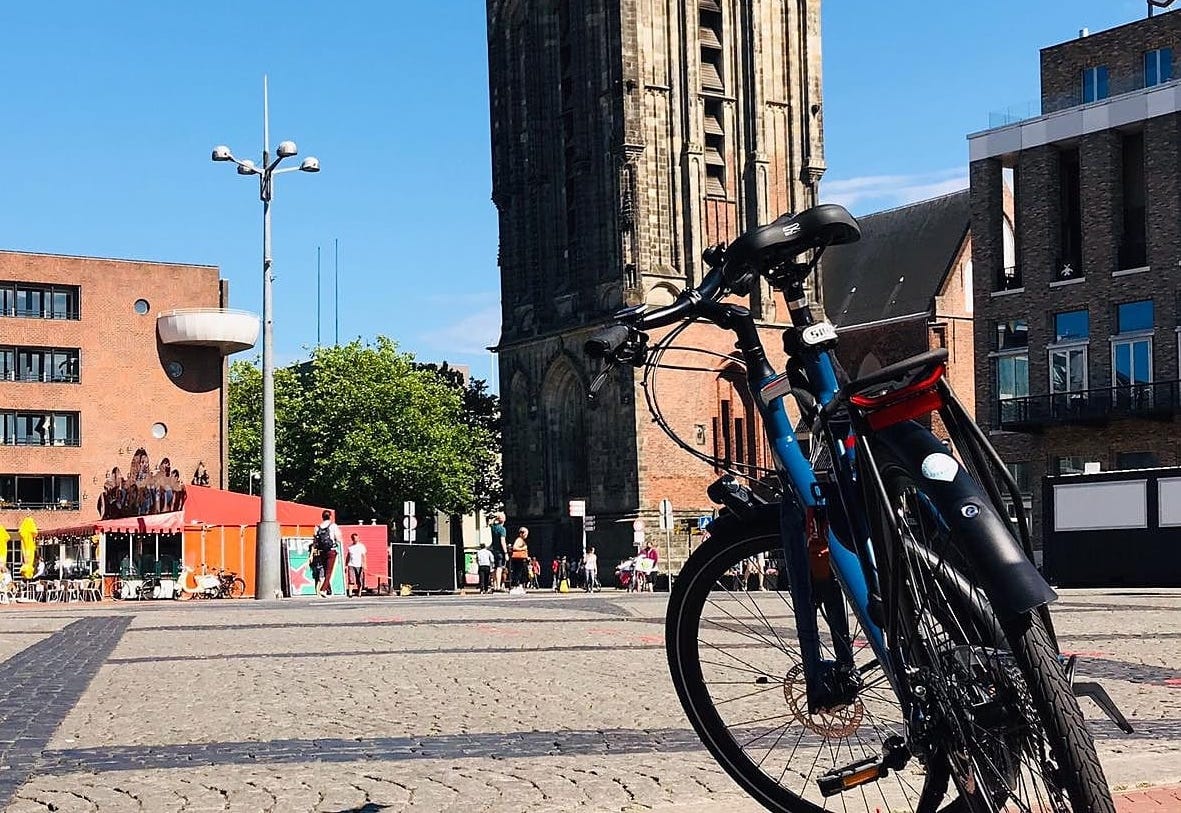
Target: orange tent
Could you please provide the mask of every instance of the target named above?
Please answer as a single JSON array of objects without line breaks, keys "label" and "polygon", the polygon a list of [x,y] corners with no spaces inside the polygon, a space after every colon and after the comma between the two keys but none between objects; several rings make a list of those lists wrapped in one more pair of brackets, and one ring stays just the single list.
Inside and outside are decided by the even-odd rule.
[{"label": "orange tent", "polygon": [[[85,524],[42,531],[39,535],[42,540],[92,537],[95,533],[104,535],[102,562],[112,558],[106,554],[106,536],[113,534],[181,535],[181,551],[184,564],[197,572],[222,568],[238,573],[246,582],[248,595],[254,595],[256,529],[261,507],[261,497],[193,485],[185,486],[186,498],[183,510],[146,516],[93,521]],[[276,502],[281,537],[309,540],[316,525],[322,521],[323,508],[282,500]],[[109,566],[104,570],[113,582],[115,574]]]}]

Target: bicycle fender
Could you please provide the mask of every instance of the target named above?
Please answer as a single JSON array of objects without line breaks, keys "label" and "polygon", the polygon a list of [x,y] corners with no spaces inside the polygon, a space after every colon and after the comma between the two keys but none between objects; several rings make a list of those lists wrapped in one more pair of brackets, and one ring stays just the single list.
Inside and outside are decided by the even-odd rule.
[{"label": "bicycle fender", "polygon": [[952,542],[979,575],[985,592],[997,613],[1021,614],[1055,601],[1057,595],[1026,555],[1010,530],[1008,518],[999,516],[983,489],[962,465],[950,455],[948,448],[927,429],[914,422],[902,422],[874,434],[873,443],[887,448],[892,456],[910,471],[938,508],[940,514],[949,527]]}]

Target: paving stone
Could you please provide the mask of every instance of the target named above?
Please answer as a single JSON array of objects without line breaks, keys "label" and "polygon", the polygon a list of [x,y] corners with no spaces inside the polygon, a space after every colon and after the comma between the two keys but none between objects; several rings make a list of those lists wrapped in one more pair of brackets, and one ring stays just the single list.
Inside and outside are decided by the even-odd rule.
[{"label": "paving stone", "polygon": [[[36,626],[0,666],[0,709],[24,708],[32,690],[53,715],[0,714],[0,767],[0,790],[12,787],[11,811],[361,811],[369,813],[404,811],[637,811],[754,813],[758,809],[705,752],[682,714],[668,678],[662,644],[663,597],[603,595],[599,597],[376,599],[358,601],[158,603],[51,610],[52,619],[32,610],[0,615],[0,633]],[[1181,779],[1181,591],[1119,597],[1100,591],[1066,591],[1055,616],[1064,648],[1081,653],[1078,674],[1104,683],[1138,729],[1132,736],[1117,730],[1090,701],[1082,701],[1112,782],[1135,794],[1125,804],[1143,805],[1163,786]]]}]

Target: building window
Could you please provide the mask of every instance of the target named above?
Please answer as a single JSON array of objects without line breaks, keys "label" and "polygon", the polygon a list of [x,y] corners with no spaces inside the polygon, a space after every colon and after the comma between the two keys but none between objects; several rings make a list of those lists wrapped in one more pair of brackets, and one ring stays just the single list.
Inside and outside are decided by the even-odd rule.
[{"label": "building window", "polygon": [[724,86],[722,10],[717,0],[699,0],[700,83],[703,91],[724,92]]},{"label": "building window", "polygon": [[1050,350],[1050,394],[1074,393],[1083,392],[1087,389],[1087,346],[1074,347]]},{"label": "building window", "polygon": [[4,380],[15,381],[66,383],[77,383],[79,379],[79,349],[57,349],[10,347],[0,347],[0,375]]},{"label": "building window", "polygon": [[81,318],[79,305],[80,289],[76,286],[31,285],[23,283],[5,282],[0,284],[0,309],[3,315],[23,318],[60,319],[76,320]]},{"label": "building window", "polygon": [[[1021,495],[1026,517],[1030,516],[1032,509],[1032,487],[1031,466],[1030,462],[1020,462],[1006,463],[1005,467],[1013,478]],[[1010,520],[1015,524],[1017,520],[1017,513],[1012,499],[1006,491],[1004,499]]]},{"label": "building window", "polygon": [[1152,300],[1143,300],[1117,305],[1117,332],[1121,334],[1144,331],[1151,331],[1154,327],[1154,306]]},{"label": "building window", "polygon": [[1108,98],[1108,75],[1107,66],[1101,65],[1084,69],[1082,77],[1082,103],[1089,103]]},{"label": "building window", "polygon": [[1059,313],[1054,316],[1055,336],[1055,342],[1084,341],[1089,338],[1089,314],[1087,310],[1072,311]]},{"label": "building window", "polygon": [[1170,81],[1172,77],[1172,47],[1165,47],[1145,52],[1144,57],[1144,87],[1150,87]]},{"label": "building window", "polygon": [[1008,218],[1004,217],[1002,221],[1002,275],[999,281],[999,289],[1006,290],[1021,288],[1022,284],[1021,274],[1017,262],[1016,242],[1014,229]]},{"label": "building window", "polygon": [[706,172],[706,195],[713,197],[725,197],[727,193],[726,144],[722,101],[714,99],[705,99],[703,103],[705,143],[704,159]]},{"label": "building window", "polygon": [[1122,208],[1123,232],[1119,252],[1119,268],[1124,269],[1140,268],[1146,265],[1146,201],[1144,137],[1143,132],[1126,134],[1122,138]]},{"label": "building window", "polygon": [[1086,343],[1089,337],[1089,313],[1085,310],[1057,313],[1054,318],[1055,343],[1069,343],[1071,346],[1052,346],[1049,351],[1049,389],[1051,394],[1084,392],[1087,387],[1087,348]]},{"label": "building window", "polygon": [[1081,243],[1082,237],[1081,218],[1080,167],[1079,151],[1077,147],[1058,150],[1059,167],[1059,195],[1060,241],[1058,258],[1054,270],[1056,279],[1061,280],[1078,278],[1083,276],[1081,265]]},{"label": "building window", "polygon": [[996,322],[997,339],[996,350],[1001,351],[1024,348],[1028,347],[1028,322],[1024,319],[1016,319],[1007,321]]},{"label": "building window", "polygon": [[46,475],[0,474],[0,502],[7,508],[18,510],[79,510],[79,475]]},{"label": "building window", "polygon": [[998,398],[1002,400],[1025,397],[1029,396],[1028,361],[1027,354],[1022,353],[1003,356],[997,359],[997,382]]},{"label": "building window", "polygon": [[2,443],[6,445],[27,446],[80,446],[79,421],[79,412],[40,412],[6,411],[0,414],[0,423],[2,423]]},{"label": "building window", "polygon": [[1025,399],[1029,396],[1029,380],[1028,357],[1027,353],[1014,353],[996,358],[996,376],[999,423],[1003,426],[1024,418],[1028,409],[1028,403]]},{"label": "building window", "polygon": [[1112,342],[1112,385],[1118,389],[1114,395],[1117,406],[1127,407],[1140,404],[1150,408],[1152,395],[1151,387],[1144,387],[1153,381],[1152,358],[1152,331],[1154,323],[1154,309],[1152,299],[1117,305],[1116,320],[1117,333]]},{"label": "building window", "polygon": [[1085,461],[1083,457],[1079,456],[1065,456],[1055,458],[1055,471],[1057,475],[1080,474],[1084,473],[1085,467]]},{"label": "building window", "polygon": [[1160,465],[1156,453],[1145,451],[1138,451],[1136,452],[1125,452],[1117,453],[1116,458],[1116,469],[1120,470],[1154,468]]}]

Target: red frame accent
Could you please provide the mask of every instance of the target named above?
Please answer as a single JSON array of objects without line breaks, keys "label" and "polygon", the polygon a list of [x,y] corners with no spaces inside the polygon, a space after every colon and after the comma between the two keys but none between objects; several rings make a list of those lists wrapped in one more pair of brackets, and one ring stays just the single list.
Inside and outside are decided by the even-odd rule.
[{"label": "red frame accent", "polygon": [[879,396],[853,395],[849,397],[849,402],[865,411],[867,421],[871,429],[877,430],[936,411],[944,405],[943,397],[934,388],[946,372],[946,364],[939,364],[931,373],[924,378],[911,384]]}]

